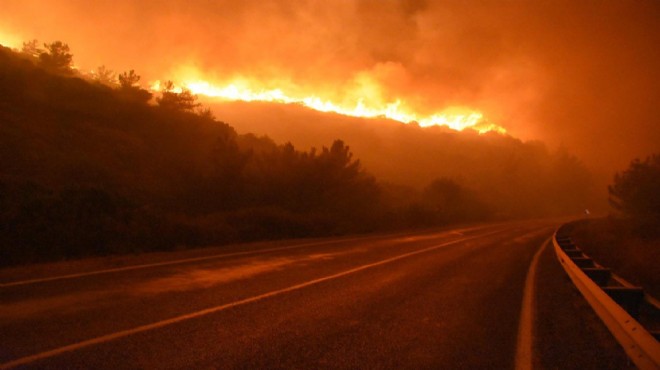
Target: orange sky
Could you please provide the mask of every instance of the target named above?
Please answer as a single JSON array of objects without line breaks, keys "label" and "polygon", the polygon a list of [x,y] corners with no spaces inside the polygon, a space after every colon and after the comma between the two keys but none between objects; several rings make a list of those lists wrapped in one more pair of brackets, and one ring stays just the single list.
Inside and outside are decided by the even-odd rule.
[{"label": "orange sky", "polygon": [[419,114],[429,114],[458,106],[477,110],[518,138],[543,140],[553,145],[563,144],[594,167],[622,168],[634,157],[660,151],[660,110],[657,100],[660,89],[660,2],[654,1],[418,1],[413,0],[357,1],[333,0],[320,1],[223,1],[33,0],[0,0],[0,43],[11,43],[21,39],[62,40],[70,44],[76,64],[87,68],[104,64],[118,71],[134,69],[148,81],[192,75],[211,81],[224,81],[239,77],[251,79],[269,88],[284,88],[308,94],[312,92],[337,102],[352,101],[364,93],[390,102],[400,98]]}]

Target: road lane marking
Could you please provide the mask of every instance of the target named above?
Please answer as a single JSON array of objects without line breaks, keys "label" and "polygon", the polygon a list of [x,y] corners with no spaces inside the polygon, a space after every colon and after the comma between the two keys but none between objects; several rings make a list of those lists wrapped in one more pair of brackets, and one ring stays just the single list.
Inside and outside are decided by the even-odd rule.
[{"label": "road lane marking", "polygon": [[0,288],[25,285],[62,280],[72,279],[82,277],[134,270],[179,264],[216,259],[220,259],[228,257],[239,256],[280,251],[319,245],[326,244],[331,244],[362,239],[366,237],[360,237],[352,239],[344,239],[336,241],[328,241],[307,243],[298,245],[257,250],[246,251],[218,254],[167,261],[154,263],[134,265],[122,267],[92,271],[79,273],[40,278],[4,283],[0,283]]},{"label": "road lane marking", "polygon": [[[106,269],[79,273],[39,278],[4,283],[0,283],[0,288],[12,287],[40,283],[72,279],[83,277],[113,273],[157,267],[166,266],[231,257],[274,252],[302,248],[327,244],[328,245],[346,242],[350,242],[372,238],[381,238],[385,236],[379,235],[377,236],[365,236],[329,241],[323,241],[306,243],[297,245],[256,250],[218,254],[167,261],[155,263],[143,264]],[[468,231],[484,229],[490,226],[480,226],[478,227],[459,229],[462,231]],[[453,232],[433,234],[435,238],[444,235],[449,235]]]},{"label": "road lane marking", "polygon": [[229,303],[205,309],[191,313],[121,331],[109,334],[24,357],[0,364],[0,370],[9,369],[56,356],[86,347],[111,341],[131,335],[160,328],[188,320],[219,312],[231,308],[251,303],[297,290],[342,277],[375,267],[387,264],[416,255],[428,252],[452,245],[501,233],[510,229],[506,228],[479,235],[464,238],[447,242],[400,255],[340,272],[335,274],[319,278],[285,288]]},{"label": "road lane marking", "polygon": [[547,239],[536,252],[532,260],[526,277],[523,296],[522,305],[518,334],[516,350],[515,365],[515,370],[531,370],[533,367],[533,345],[534,333],[533,329],[534,311],[534,288],[538,263],[541,254],[552,239]]},{"label": "road lane marking", "polygon": [[358,238],[335,240],[337,241],[326,241],[307,243],[297,245],[256,250],[236,252],[188,258],[162,262],[136,265],[107,269],[71,274],[25,280],[5,283],[0,283],[0,288],[25,285],[62,280],[119,272],[135,270],[156,267],[180,264],[231,257],[273,252],[302,248],[326,244],[334,244],[344,242],[349,242],[369,238],[367,237],[358,237]]}]

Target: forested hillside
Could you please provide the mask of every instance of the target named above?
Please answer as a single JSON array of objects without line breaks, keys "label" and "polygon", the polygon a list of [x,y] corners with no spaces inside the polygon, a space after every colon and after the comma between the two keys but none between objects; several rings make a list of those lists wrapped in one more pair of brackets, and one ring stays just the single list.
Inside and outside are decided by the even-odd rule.
[{"label": "forested hillside", "polygon": [[[512,217],[548,214],[548,210],[529,206],[548,194],[534,193],[547,187],[566,189],[560,178],[557,184],[547,184],[547,173],[537,177],[536,156],[545,161],[549,154],[518,142],[503,148],[515,161],[501,164],[514,166],[511,178],[498,180],[518,184],[529,181],[542,184],[520,192],[521,211],[503,210],[493,196],[482,190],[492,186],[495,194],[508,185],[494,182],[504,167],[469,173],[486,173],[477,188],[459,176],[443,176],[416,188],[384,183],[368,173],[343,140],[342,130],[319,149],[299,150],[289,143],[277,144],[268,137],[251,134],[238,134],[231,126],[214,118],[208,109],[199,107],[193,95],[165,90],[156,96],[138,86],[139,76],[133,71],[124,72],[113,80],[83,75],[72,68],[67,45],[52,43],[47,50],[15,51],[0,47],[0,265],[84,256],[166,249],[262,239],[330,235],[431,226],[498,217]],[[586,177],[584,170],[570,156],[564,164],[559,157],[553,172]],[[439,168],[456,164],[437,162]],[[557,206],[552,213],[568,210]]]},{"label": "forested hillside", "polygon": [[231,123],[238,132],[255,132],[267,135],[277,142],[290,141],[300,147],[318,146],[338,137],[349,143],[352,150],[368,170],[381,181],[422,189],[437,178],[449,178],[477,192],[483,199],[493,206],[501,217],[531,217],[541,215],[581,212],[586,208],[606,207],[605,183],[594,186],[594,180],[585,166],[575,157],[562,148],[552,150],[540,141],[525,141],[506,135],[495,133],[479,134],[474,130],[455,131],[445,127],[425,127],[384,119],[366,119],[318,112],[295,104],[285,105],[271,103],[221,102],[206,99],[205,103],[219,116]]}]

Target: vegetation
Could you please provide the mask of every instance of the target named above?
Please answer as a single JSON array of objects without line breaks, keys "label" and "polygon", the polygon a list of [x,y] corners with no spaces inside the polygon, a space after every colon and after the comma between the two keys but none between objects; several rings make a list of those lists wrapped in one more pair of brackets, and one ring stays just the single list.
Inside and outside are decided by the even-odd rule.
[{"label": "vegetation", "polygon": [[655,154],[643,160],[637,159],[632,161],[628,169],[615,175],[613,184],[608,187],[610,204],[617,210],[634,221],[638,226],[639,232],[648,237],[660,237],[660,154]]},{"label": "vegetation", "polygon": [[317,112],[294,104],[285,106],[269,103],[221,102],[207,98],[203,103],[212,107],[215,113],[230,121],[238,132],[257,132],[268,135],[276,141],[290,140],[297,146],[308,147],[322,145],[338,137],[351,144],[351,149],[365,167],[382,182],[410,186],[410,190],[398,189],[406,193],[421,191],[436,179],[450,179],[478,196],[481,201],[489,205],[494,218],[519,218],[549,215],[581,214],[585,209],[602,210],[607,208],[606,193],[594,185],[594,180],[583,164],[564,149],[551,150],[538,140],[524,142],[511,136],[492,133],[480,135],[469,130],[459,132],[443,127],[421,127],[385,119],[365,119]]},{"label": "vegetation", "polygon": [[656,298],[660,297],[660,266],[657,262],[660,258],[660,238],[650,239],[641,235],[636,225],[628,220],[615,217],[608,217],[603,219],[587,220],[577,223],[573,232],[576,244],[597,262],[613,270],[616,274],[637,285],[641,286],[650,294]]},{"label": "vegetation", "polygon": [[175,91],[174,83],[171,81],[167,81],[164,85],[162,89],[161,97],[157,98],[158,105],[165,109],[177,111],[187,111],[191,112],[202,104],[197,103],[197,97],[188,89],[183,89],[179,92]]},{"label": "vegetation", "polygon": [[261,239],[332,235],[429,226],[488,219],[499,211],[482,196],[455,178],[439,177],[422,192],[381,182],[366,171],[345,142],[336,139],[328,146],[302,151],[289,144],[278,145],[271,139],[250,134],[240,135],[228,124],[218,121],[208,109],[200,109],[196,97],[186,90],[178,92],[168,83],[157,97],[139,86],[140,76],[133,70],[116,75],[104,66],[91,76],[82,75],[72,68],[72,57],[67,45],[60,42],[46,44],[46,51],[39,49],[36,42],[25,43],[21,53],[0,47],[0,265],[4,265],[93,255],[167,249]]},{"label": "vegetation", "polygon": [[44,44],[46,51],[39,54],[40,65],[47,69],[57,73],[68,74],[72,72],[73,60],[73,56],[70,52],[69,46],[61,41],[56,41],[49,44]]},{"label": "vegetation", "polygon": [[617,274],[634,283],[640,285],[654,297],[660,297],[660,266],[657,262],[660,258],[660,154],[654,154],[643,160],[634,159],[626,170],[616,174],[613,182],[608,188],[610,196],[610,203],[617,213],[603,219],[587,220],[577,223],[574,232],[577,244],[589,255],[600,263],[614,270]]}]

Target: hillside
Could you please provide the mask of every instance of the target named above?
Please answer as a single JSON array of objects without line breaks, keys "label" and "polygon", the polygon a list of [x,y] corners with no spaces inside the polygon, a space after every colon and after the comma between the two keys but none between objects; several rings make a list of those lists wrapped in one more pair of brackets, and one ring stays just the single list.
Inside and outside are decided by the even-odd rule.
[{"label": "hillside", "polygon": [[[228,125],[209,115],[150,103],[151,94],[138,88],[113,88],[87,80],[74,73],[56,73],[38,65],[34,59],[3,48],[0,54],[0,196],[2,228],[0,258],[3,264],[67,257],[258,239],[332,234],[370,230],[375,227],[370,213],[380,207],[375,181],[351,157],[348,147],[339,141],[318,151],[301,152],[289,145],[276,146],[270,139],[238,134]],[[363,222],[352,222],[360,216]]]},{"label": "hillside", "polygon": [[[93,255],[167,249],[261,239],[329,235],[442,225],[456,222],[565,213],[583,207],[589,179],[586,171],[572,156],[550,153],[540,144],[524,143],[509,137],[429,130],[388,122],[383,125],[301,110],[309,125],[302,131],[298,119],[270,114],[274,110],[291,108],[269,106],[251,127],[241,126],[241,134],[209,113],[178,102],[176,94],[154,96],[134,83],[109,87],[70,69],[54,69],[33,56],[0,48],[0,259],[3,265]],[[216,111],[219,118],[230,122],[236,117]],[[288,131],[296,147],[282,138]],[[289,131],[281,127],[287,120],[293,124]]]},{"label": "hillside", "polygon": [[603,202],[594,191],[594,185],[590,173],[579,160],[562,150],[552,152],[542,143],[537,141],[525,142],[507,135],[492,133],[481,135],[471,130],[460,132],[443,127],[422,128],[414,124],[407,124],[385,119],[366,119],[319,112],[294,104],[285,105],[270,103],[222,102],[206,98],[204,102],[219,116],[231,123],[238,132],[266,134],[277,142],[290,142],[302,148],[318,146],[338,138],[350,143],[352,150],[370,172],[383,181],[423,189],[436,178],[451,178],[476,191],[504,217],[534,216],[552,214],[580,213],[586,208],[602,206]]}]

